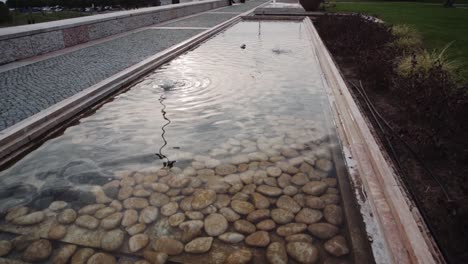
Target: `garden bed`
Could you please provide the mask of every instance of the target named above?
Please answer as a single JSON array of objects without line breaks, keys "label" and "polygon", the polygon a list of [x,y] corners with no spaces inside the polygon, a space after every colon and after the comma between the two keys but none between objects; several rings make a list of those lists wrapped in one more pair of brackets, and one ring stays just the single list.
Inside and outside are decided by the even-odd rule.
[{"label": "garden bed", "polygon": [[398,74],[396,70],[398,62],[406,51],[392,44],[396,39],[389,26],[370,21],[360,16],[337,16],[327,15],[317,19],[316,26],[321,36],[340,68],[353,94],[369,121],[373,123],[375,132],[400,173],[401,178],[415,202],[448,262],[459,263],[466,263],[468,259],[466,248],[468,248],[468,187],[465,183],[467,179],[467,141],[463,133],[468,121],[464,120],[468,113],[466,87],[454,81],[441,65],[435,65],[425,74],[420,74],[416,71],[405,77]]}]

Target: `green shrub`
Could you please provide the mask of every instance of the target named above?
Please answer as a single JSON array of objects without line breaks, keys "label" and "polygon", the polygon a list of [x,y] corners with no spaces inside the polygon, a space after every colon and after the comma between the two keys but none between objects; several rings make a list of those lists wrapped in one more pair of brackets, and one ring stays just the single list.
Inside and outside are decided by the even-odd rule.
[{"label": "green shrub", "polygon": [[445,52],[449,47],[451,43],[448,43],[443,50],[439,52],[435,51],[430,52],[424,49],[410,55],[404,56],[399,62],[397,66],[397,73],[402,76],[407,77],[411,75],[417,74],[423,76],[427,76],[431,70],[435,67],[439,67],[448,74],[450,78],[458,83],[464,83],[463,74],[464,74],[462,64],[455,60],[452,60],[448,58]]},{"label": "green shrub", "polygon": [[11,21],[11,18],[9,9],[4,3],[0,1],[0,23],[8,22]]},{"label": "green shrub", "polygon": [[391,29],[392,34],[396,37],[395,41],[390,44],[392,46],[401,50],[405,53],[412,53],[417,51],[421,51],[423,48],[423,42],[421,34],[413,27],[408,25],[394,25]]}]

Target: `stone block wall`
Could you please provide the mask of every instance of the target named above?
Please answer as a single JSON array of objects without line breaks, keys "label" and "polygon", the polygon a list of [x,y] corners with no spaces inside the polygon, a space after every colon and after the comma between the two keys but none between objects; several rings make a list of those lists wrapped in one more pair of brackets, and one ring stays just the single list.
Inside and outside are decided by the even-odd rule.
[{"label": "stone block wall", "polygon": [[228,0],[206,0],[201,1],[154,7],[91,16],[31,25],[0,29],[0,65],[62,49],[68,47],[120,33],[178,18],[226,6],[228,5]]}]

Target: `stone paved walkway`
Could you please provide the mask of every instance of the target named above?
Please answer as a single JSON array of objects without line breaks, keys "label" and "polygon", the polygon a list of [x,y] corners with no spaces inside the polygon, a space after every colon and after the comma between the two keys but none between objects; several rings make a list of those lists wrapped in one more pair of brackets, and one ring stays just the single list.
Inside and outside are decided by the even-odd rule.
[{"label": "stone paved walkway", "polygon": [[[0,72],[0,131],[45,109],[99,82],[159,52],[183,41],[203,31],[207,27],[212,27],[268,1],[266,0],[252,0],[245,4],[230,6],[172,22],[163,24],[161,29],[154,28],[148,28],[104,42],[45,59],[9,70]],[[169,29],[166,27],[191,27],[190,29],[184,28]]]}]

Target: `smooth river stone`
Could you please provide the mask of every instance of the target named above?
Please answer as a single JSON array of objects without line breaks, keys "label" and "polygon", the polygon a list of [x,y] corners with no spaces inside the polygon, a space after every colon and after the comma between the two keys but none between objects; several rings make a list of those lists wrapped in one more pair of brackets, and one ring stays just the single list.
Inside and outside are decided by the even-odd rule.
[{"label": "smooth river stone", "polygon": [[342,236],[336,236],[324,243],[324,247],[326,251],[332,255],[339,257],[349,254],[349,249],[346,242],[345,238]]},{"label": "smooth river stone", "polygon": [[167,184],[161,183],[152,183],[151,185],[151,189],[155,191],[156,192],[161,193],[163,193],[167,192],[170,188]]},{"label": "smooth river stone", "polygon": [[305,205],[310,208],[313,209],[323,209],[325,206],[326,205],[322,199],[318,197],[312,196],[306,196],[305,199]]},{"label": "smooth river stone", "polygon": [[285,195],[292,196],[296,195],[299,191],[295,186],[290,186],[292,185],[284,187],[283,192]]},{"label": "smooth river stone", "polygon": [[306,230],[308,226],[302,223],[291,223],[278,227],[277,230],[277,234],[284,237],[295,234],[300,233]]},{"label": "smooth river stone", "polygon": [[83,264],[87,263],[87,260],[96,252],[92,249],[90,248],[84,248],[77,250],[75,254],[73,255],[71,259],[70,264]]},{"label": "smooth river stone", "polygon": [[[176,227],[181,224],[181,223],[185,221],[185,214],[183,213],[176,213],[168,218],[168,223],[169,221],[170,226],[175,227]],[[198,212],[201,216],[200,220],[201,219],[203,219],[203,214],[202,214]]]},{"label": "smooth river stone", "polygon": [[321,196],[320,197],[320,198],[323,202],[325,205],[334,204],[339,204],[340,202],[340,196],[336,194],[325,194]]},{"label": "smooth river stone", "polygon": [[52,263],[57,264],[64,264],[68,263],[68,261],[75,252],[77,248],[77,246],[76,245],[68,244],[69,245],[64,245],[61,247],[53,258],[52,261]]},{"label": "smooth river stone", "polygon": [[328,186],[332,188],[337,187],[337,185],[338,183],[336,178],[325,178],[321,180],[326,183]]},{"label": "smooth river stone", "polygon": [[48,238],[51,239],[58,240],[63,238],[67,234],[67,230],[66,226],[57,224],[51,226],[48,232]]},{"label": "smooth river stone", "polygon": [[271,177],[267,177],[269,178],[266,178],[262,181],[267,185],[275,187],[278,187],[276,179]]},{"label": "smooth river stone", "polygon": [[78,211],[78,214],[82,215],[85,214],[91,215],[95,214],[98,210],[103,208],[106,206],[103,204],[91,204],[93,205],[88,205],[82,208]]},{"label": "smooth river stone", "polygon": [[245,220],[241,219],[234,222],[234,229],[238,232],[244,234],[250,234],[256,231],[256,226],[251,223]]},{"label": "smooth river stone", "polygon": [[329,239],[338,234],[339,230],[337,227],[331,224],[325,223],[316,223],[308,226],[308,231],[314,236],[321,239]]},{"label": "smooth river stone", "polygon": [[265,195],[269,196],[274,197],[278,196],[282,194],[282,190],[280,188],[266,185],[261,185],[257,187],[256,191],[264,195]]},{"label": "smooth river stone", "polygon": [[305,234],[294,234],[289,236],[288,236],[284,239],[288,242],[300,242],[311,243],[315,240],[309,235]]},{"label": "smooth river stone", "polygon": [[82,215],[77,218],[75,222],[76,225],[84,228],[92,230],[96,229],[99,225],[99,220],[98,220],[92,216],[88,215]]},{"label": "smooth river stone", "polygon": [[166,195],[161,193],[154,193],[150,196],[149,200],[150,204],[157,207],[161,207],[166,204],[170,202],[170,198]]},{"label": "smooth river stone", "polygon": [[219,236],[218,238],[224,242],[228,243],[232,243],[233,244],[241,242],[243,239],[244,241],[245,236],[239,233],[232,232],[228,232]]},{"label": "smooth river stone", "polygon": [[181,241],[183,242],[187,242],[200,235],[204,226],[204,222],[200,220],[189,220],[191,221],[187,221],[180,224],[179,227],[183,232],[182,233]]},{"label": "smooth river stone", "polygon": [[276,203],[277,207],[291,212],[295,214],[301,210],[301,206],[292,198],[291,197],[286,195],[281,195],[283,196],[279,197]]},{"label": "smooth river stone", "polygon": [[39,212],[35,212],[22,216],[18,217],[12,220],[12,223],[18,225],[32,225],[37,224],[43,221],[45,218],[46,217],[44,212],[42,211],[37,211]]},{"label": "smooth river stone", "polygon": [[76,219],[77,218],[77,214],[75,210],[71,209],[66,209],[57,215],[57,221],[61,224],[65,224],[65,225],[73,223]]},{"label": "smooth river stone", "polygon": [[343,215],[342,208],[339,206],[331,204],[324,207],[323,214],[326,221],[334,225],[341,225],[343,222]]},{"label": "smooth river stone", "polygon": [[302,173],[297,173],[290,179],[291,183],[295,184],[296,185],[302,186],[309,182],[309,179],[306,174]]},{"label": "smooth river stone", "polygon": [[269,208],[270,204],[269,200],[264,196],[258,193],[252,193],[251,198],[252,196],[252,201],[254,205],[257,209],[264,209]]},{"label": "smooth river stone", "polygon": [[160,237],[155,241],[153,245],[153,249],[158,252],[162,252],[167,254],[170,255],[178,255],[182,253],[184,249],[184,245],[179,241],[169,237]]},{"label": "smooth river stone", "polygon": [[322,219],[323,215],[321,211],[308,208],[303,208],[302,210],[297,213],[295,217],[295,221],[299,223],[312,224],[318,222]]},{"label": "smooth river stone", "polygon": [[290,186],[291,182],[290,184],[291,176],[287,174],[282,174],[279,178],[278,176],[277,182],[279,187],[284,188],[287,186]]},{"label": "smooth river stone", "polygon": [[127,233],[131,236],[144,232],[145,228],[146,230],[146,225],[142,223],[138,223],[136,224],[126,228]]},{"label": "smooth river stone", "polygon": [[121,188],[120,189],[118,193],[117,198],[119,200],[123,200],[127,199],[131,197],[133,193],[133,187],[129,186],[125,186]]},{"label": "smooth river stone", "polygon": [[252,161],[266,161],[268,160],[268,156],[264,153],[260,152],[252,152],[254,153],[249,153],[248,156],[249,160]]},{"label": "smooth river stone", "polygon": [[149,242],[149,238],[148,235],[144,234],[139,234],[132,236],[129,240],[129,248],[130,252],[136,252],[147,246]]},{"label": "smooth river stone", "polygon": [[268,209],[260,209],[252,212],[247,215],[246,220],[253,223],[256,223],[269,218],[270,216],[270,210]]},{"label": "smooth river stone", "polygon": [[13,248],[13,246],[11,242],[6,240],[1,240],[0,243],[0,257],[2,257],[8,254]]},{"label": "smooth river stone", "polygon": [[226,231],[228,227],[228,223],[226,219],[223,215],[215,213],[214,213],[205,218],[204,223],[204,228],[206,233],[210,236],[217,236],[222,234]]},{"label": "smooth river stone", "polygon": [[64,201],[56,201],[52,202],[49,206],[49,209],[53,211],[58,211],[63,209],[68,206],[68,203]]},{"label": "smooth river stone", "polygon": [[179,207],[178,203],[174,202],[171,202],[161,207],[161,214],[165,216],[170,216],[176,213]]},{"label": "smooth river stone", "polygon": [[284,209],[278,208],[271,210],[271,217],[276,223],[281,224],[286,224],[291,222],[294,218],[294,214],[291,212]]},{"label": "smooth river stone", "polygon": [[16,207],[8,210],[8,212],[6,216],[5,215],[5,219],[8,223],[9,222],[18,217],[26,215],[29,212],[29,208],[22,206],[18,207]]},{"label": "smooth river stone", "polygon": [[285,247],[282,243],[278,242],[272,242],[268,247],[266,252],[266,256],[269,264],[287,264],[288,262],[288,256]]},{"label": "smooth river stone", "polygon": [[257,223],[256,227],[260,230],[266,231],[270,231],[276,228],[276,224],[273,220],[269,219],[267,219],[262,221],[258,223]]},{"label": "smooth river stone", "polygon": [[113,251],[119,249],[122,245],[123,244],[125,235],[123,231],[119,229],[115,229],[104,233],[104,234],[101,239],[101,248],[107,251]]},{"label": "smooth river stone", "polygon": [[141,223],[149,224],[153,222],[158,218],[159,214],[158,208],[151,206],[149,206],[145,208],[140,212],[139,221]]},{"label": "smooth river stone", "polygon": [[99,209],[94,215],[94,217],[98,219],[102,219],[110,215],[116,211],[115,208],[111,207],[104,207],[106,208]]},{"label": "smooth river stone", "polygon": [[131,209],[125,211],[123,216],[122,223],[121,221],[122,226],[127,227],[134,225],[138,220],[138,212],[135,210]]},{"label": "smooth river stone", "polygon": [[[187,211],[186,213],[185,211],[185,216],[186,216],[191,220],[202,220],[204,217],[203,213],[196,211]],[[182,213],[177,213],[179,214],[176,214],[170,217],[172,217],[176,215],[180,214]],[[184,219],[183,222],[185,219],[184,217]]]},{"label": "smooth river stone", "polygon": [[225,194],[218,194],[216,200],[214,203],[215,207],[219,209],[227,207],[230,204],[231,200],[230,196]]},{"label": "smooth river stone", "polygon": [[329,186],[325,183],[320,181],[312,181],[307,183],[302,187],[302,191],[307,194],[315,196],[319,196],[325,193],[328,187]]},{"label": "smooth river stone", "polygon": [[319,254],[318,249],[314,246],[308,243],[300,242],[291,242],[286,245],[286,250],[289,256],[290,256],[297,261],[301,263],[315,263],[317,262],[319,258]]},{"label": "smooth river stone", "polygon": [[97,253],[91,256],[86,263],[89,264],[115,264],[116,262],[116,258],[113,256],[109,254],[100,252],[101,253]]},{"label": "smooth river stone", "polygon": [[52,251],[52,246],[50,242],[48,240],[44,239],[40,239],[30,244],[23,253],[22,255],[22,259],[27,262],[35,262],[47,260],[50,255]]},{"label": "smooth river stone", "polygon": [[18,251],[22,251],[32,243],[40,239],[39,235],[34,233],[30,233],[32,234],[25,235],[21,235],[16,237],[10,241],[13,245],[14,248]]},{"label": "smooth river stone", "polygon": [[235,211],[230,208],[226,208],[221,208],[219,212],[225,217],[227,221],[232,222],[236,221],[236,220],[240,219],[240,215],[235,212]]},{"label": "smooth river stone", "polygon": [[192,253],[203,253],[208,252],[211,248],[212,243],[213,241],[213,237],[200,237],[191,241],[185,245],[185,252]]},{"label": "smooth river stone", "polygon": [[268,176],[275,177],[279,177],[282,173],[281,169],[277,167],[268,167],[266,171],[268,175]]},{"label": "smooth river stone", "polygon": [[129,209],[142,209],[148,206],[149,206],[148,201],[147,199],[143,198],[136,197],[132,197],[125,200],[124,200],[123,204],[124,208]]},{"label": "smooth river stone", "polygon": [[253,255],[249,250],[245,249],[241,249],[235,251],[229,255],[224,263],[225,264],[246,264],[250,262],[253,256]]},{"label": "smooth river stone", "polygon": [[166,253],[160,252],[155,252],[150,250],[146,250],[143,252],[143,256],[149,263],[158,264],[163,264],[167,262],[168,256]]},{"label": "smooth river stone", "polygon": [[258,231],[251,234],[245,238],[245,243],[248,245],[258,247],[267,247],[270,242],[270,237],[268,233],[269,232],[262,231]]},{"label": "smooth river stone", "polygon": [[231,206],[234,211],[240,214],[245,215],[250,213],[255,210],[255,208],[251,203],[244,201],[238,200],[235,200],[231,201]]},{"label": "smooth river stone", "polygon": [[320,159],[316,161],[315,166],[318,169],[324,172],[328,172],[333,169],[333,164],[330,160],[324,159]]},{"label": "smooth river stone", "polygon": [[211,190],[202,190],[200,191],[195,193],[194,197],[193,197],[191,205],[194,211],[195,210],[200,210],[212,204],[216,201],[217,195],[215,191]]},{"label": "smooth river stone", "polygon": [[216,167],[215,170],[216,174],[223,176],[231,174],[233,174],[237,171],[237,167],[233,165],[228,164],[224,164]]},{"label": "smooth river stone", "polygon": [[117,212],[108,216],[102,220],[100,224],[102,228],[108,230],[116,228],[120,224],[123,217],[123,213],[119,212]]}]

